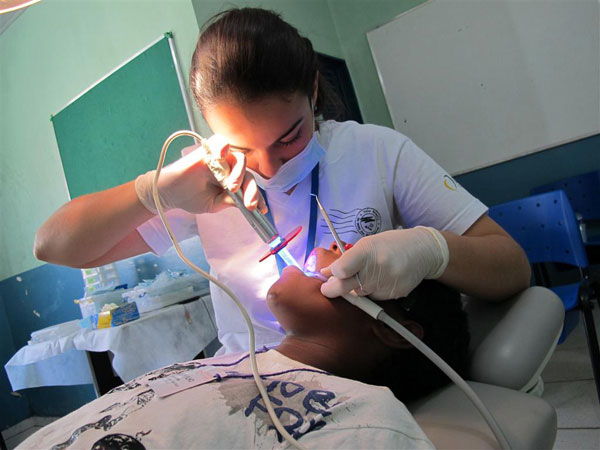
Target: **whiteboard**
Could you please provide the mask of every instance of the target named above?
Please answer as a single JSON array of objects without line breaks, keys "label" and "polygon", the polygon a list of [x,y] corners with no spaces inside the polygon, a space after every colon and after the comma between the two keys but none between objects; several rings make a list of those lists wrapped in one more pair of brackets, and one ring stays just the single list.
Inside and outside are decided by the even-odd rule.
[{"label": "whiteboard", "polygon": [[459,174],[598,133],[600,129],[600,29],[598,0],[431,0],[397,17],[393,21],[366,33],[395,129],[408,136],[450,173]]}]

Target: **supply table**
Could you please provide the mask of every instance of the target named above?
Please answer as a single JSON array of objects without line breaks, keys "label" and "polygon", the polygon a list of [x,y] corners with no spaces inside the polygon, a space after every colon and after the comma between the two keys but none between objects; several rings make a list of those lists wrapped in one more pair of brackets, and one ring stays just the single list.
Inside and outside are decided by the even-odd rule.
[{"label": "supply table", "polygon": [[184,304],[178,304],[142,314],[140,318],[117,327],[94,330],[74,327],[75,321],[62,324],[67,333],[49,340],[24,346],[6,363],[5,368],[13,390],[45,386],[61,385],[94,384],[97,394],[105,393],[99,388],[91,362],[98,354],[93,352],[110,352],[112,356],[112,369],[125,383],[145,373],[173,363],[191,360],[216,338],[217,334],[211,300],[207,293],[203,293],[199,298]]}]

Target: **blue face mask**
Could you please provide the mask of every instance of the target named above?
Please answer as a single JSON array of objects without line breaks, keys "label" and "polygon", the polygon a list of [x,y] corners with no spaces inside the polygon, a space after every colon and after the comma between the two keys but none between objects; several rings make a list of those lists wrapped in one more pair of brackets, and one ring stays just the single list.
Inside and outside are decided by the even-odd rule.
[{"label": "blue face mask", "polygon": [[302,181],[320,161],[324,155],[325,151],[318,141],[316,133],[314,131],[314,119],[313,122],[313,136],[304,149],[297,155],[283,164],[272,178],[266,179],[251,169],[247,169],[254,177],[259,187],[265,190],[272,190],[282,192],[287,192]]}]

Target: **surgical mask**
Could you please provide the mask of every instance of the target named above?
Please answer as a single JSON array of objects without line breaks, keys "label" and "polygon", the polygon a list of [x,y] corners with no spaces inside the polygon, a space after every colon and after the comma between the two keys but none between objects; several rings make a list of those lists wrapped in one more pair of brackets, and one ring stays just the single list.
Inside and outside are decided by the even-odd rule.
[{"label": "surgical mask", "polygon": [[272,178],[267,179],[251,169],[247,169],[254,177],[259,187],[265,190],[272,190],[282,192],[287,192],[302,181],[312,170],[326,153],[318,141],[316,133],[313,130],[313,136],[304,149],[297,155],[283,164]]}]

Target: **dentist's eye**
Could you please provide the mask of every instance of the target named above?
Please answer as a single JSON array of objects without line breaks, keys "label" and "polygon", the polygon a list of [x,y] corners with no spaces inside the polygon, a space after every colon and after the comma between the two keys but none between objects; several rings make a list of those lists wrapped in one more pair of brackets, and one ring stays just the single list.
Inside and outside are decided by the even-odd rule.
[{"label": "dentist's eye", "polygon": [[285,141],[279,141],[277,144],[277,145],[285,147],[293,144],[300,139],[301,135],[301,131],[298,131],[298,133],[290,139]]}]

